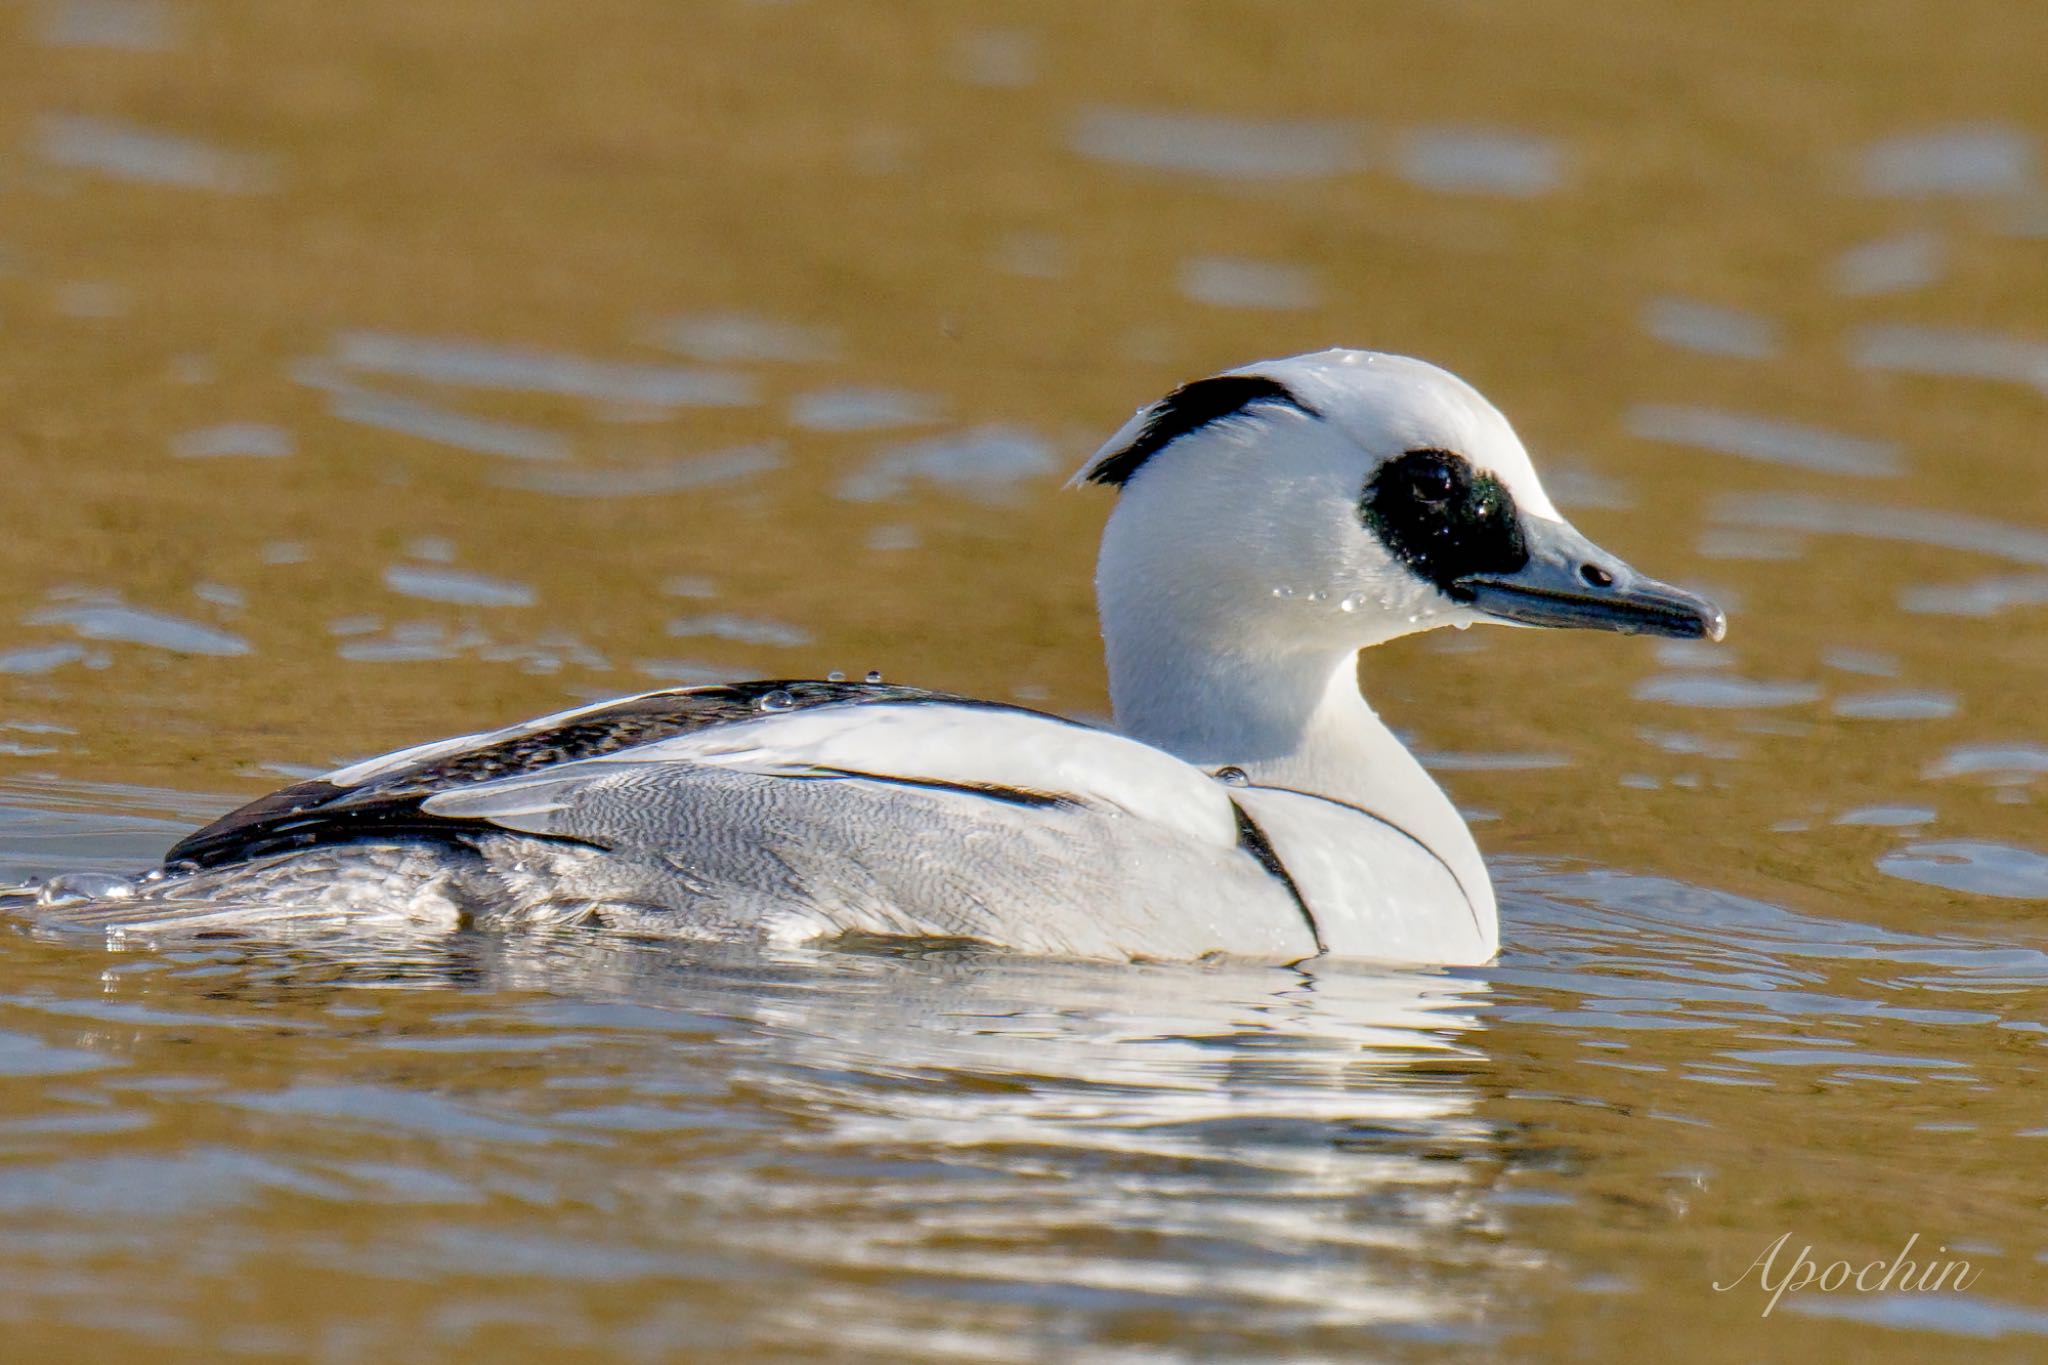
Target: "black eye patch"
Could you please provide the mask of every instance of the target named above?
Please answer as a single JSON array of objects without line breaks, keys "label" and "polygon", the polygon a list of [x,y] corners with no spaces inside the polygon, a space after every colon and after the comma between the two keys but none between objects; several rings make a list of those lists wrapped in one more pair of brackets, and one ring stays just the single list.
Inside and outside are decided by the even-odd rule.
[{"label": "black eye patch", "polygon": [[1364,487],[1360,505],[1361,520],[1403,564],[1453,597],[1456,580],[1478,573],[1512,573],[1527,564],[1529,557],[1513,495],[1491,474],[1475,471],[1464,457],[1444,450],[1413,450],[1383,464]]}]

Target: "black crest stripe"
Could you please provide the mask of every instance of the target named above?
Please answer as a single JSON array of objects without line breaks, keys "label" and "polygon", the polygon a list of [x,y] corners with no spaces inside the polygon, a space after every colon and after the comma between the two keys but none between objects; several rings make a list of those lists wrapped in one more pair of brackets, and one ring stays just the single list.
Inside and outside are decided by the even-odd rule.
[{"label": "black crest stripe", "polygon": [[1239,414],[1257,403],[1283,404],[1314,417],[1321,415],[1280,382],[1258,375],[1223,375],[1186,383],[1152,406],[1141,430],[1129,444],[1100,458],[1086,473],[1087,481],[1122,489],[1146,462],[1175,441],[1214,422]]}]

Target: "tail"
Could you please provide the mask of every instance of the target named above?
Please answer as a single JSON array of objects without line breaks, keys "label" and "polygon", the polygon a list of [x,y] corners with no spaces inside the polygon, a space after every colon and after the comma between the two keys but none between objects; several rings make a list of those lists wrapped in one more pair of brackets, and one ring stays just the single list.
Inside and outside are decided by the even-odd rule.
[{"label": "tail", "polygon": [[38,932],[176,938],[223,933],[296,939],[310,932],[345,930],[447,931],[468,923],[471,903],[462,879],[477,859],[466,850],[396,843],[349,845],[278,854],[216,868],[161,867],[130,877],[89,871],[56,877],[41,885],[0,890],[0,913],[27,918]]}]

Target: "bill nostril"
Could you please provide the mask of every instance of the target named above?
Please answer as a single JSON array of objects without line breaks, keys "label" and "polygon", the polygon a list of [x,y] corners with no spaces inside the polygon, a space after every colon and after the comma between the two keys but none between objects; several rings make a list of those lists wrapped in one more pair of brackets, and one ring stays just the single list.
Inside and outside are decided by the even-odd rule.
[{"label": "bill nostril", "polygon": [[1584,581],[1595,588],[1604,588],[1612,586],[1614,578],[1610,572],[1596,564],[1588,563],[1581,566],[1580,574]]}]

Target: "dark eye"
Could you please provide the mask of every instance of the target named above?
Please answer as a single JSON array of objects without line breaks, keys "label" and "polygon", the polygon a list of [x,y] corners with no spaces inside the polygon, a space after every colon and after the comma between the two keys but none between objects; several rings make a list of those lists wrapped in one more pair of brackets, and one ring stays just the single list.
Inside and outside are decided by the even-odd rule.
[{"label": "dark eye", "polygon": [[1409,470],[1409,486],[1412,497],[1419,503],[1432,506],[1441,506],[1448,503],[1456,489],[1456,480],[1450,468],[1444,463],[1434,460],[1418,460]]},{"label": "dark eye", "polygon": [[1480,572],[1511,572],[1527,563],[1528,555],[1513,497],[1495,475],[1472,467],[1463,457],[1444,449],[1411,449],[1379,466],[1367,484],[1360,502],[1361,521],[1397,559],[1446,592],[1454,592],[1459,579]]}]

